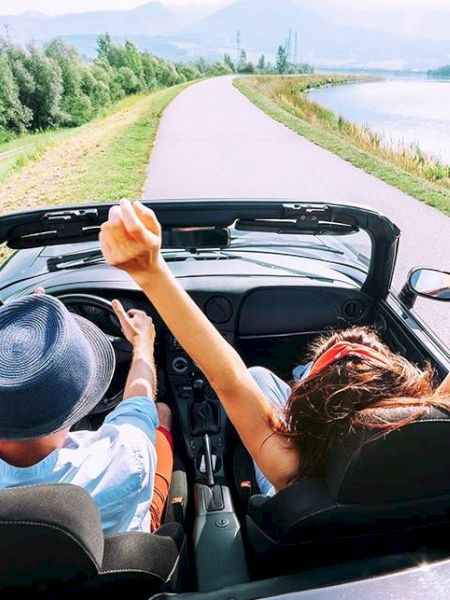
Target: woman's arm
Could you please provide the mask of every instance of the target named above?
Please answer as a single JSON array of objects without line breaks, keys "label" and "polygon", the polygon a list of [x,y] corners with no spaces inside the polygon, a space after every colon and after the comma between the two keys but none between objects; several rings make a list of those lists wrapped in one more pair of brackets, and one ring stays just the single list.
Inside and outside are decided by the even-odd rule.
[{"label": "woman's arm", "polygon": [[273,408],[247,371],[245,364],[235,351],[223,338],[175,279],[161,256],[161,229],[154,213],[139,203],[132,205],[127,201],[122,201],[119,207],[112,207],[108,223],[103,224],[100,236],[101,246],[107,262],[127,271],[144,291],[178,341],[197,364],[207,378],[219,397],[230,419],[236,428],[244,444],[270,482],[278,489],[284,488],[298,469],[298,458],[283,436],[273,433]]}]

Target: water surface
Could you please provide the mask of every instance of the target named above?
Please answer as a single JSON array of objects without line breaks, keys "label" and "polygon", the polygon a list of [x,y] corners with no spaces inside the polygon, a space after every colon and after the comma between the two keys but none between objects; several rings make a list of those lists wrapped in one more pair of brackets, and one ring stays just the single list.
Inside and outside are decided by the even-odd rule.
[{"label": "water surface", "polygon": [[366,125],[383,136],[386,140],[394,145],[403,144],[418,144],[420,148],[443,162],[450,164],[450,81],[423,80],[390,80],[326,87],[314,90],[309,93],[310,98],[357,124]]}]

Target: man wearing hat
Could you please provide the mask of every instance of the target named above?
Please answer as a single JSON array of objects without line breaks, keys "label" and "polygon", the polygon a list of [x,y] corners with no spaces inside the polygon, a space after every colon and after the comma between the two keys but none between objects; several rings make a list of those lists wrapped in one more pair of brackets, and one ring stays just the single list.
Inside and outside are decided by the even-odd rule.
[{"label": "man wearing hat", "polygon": [[[170,410],[165,404],[157,408],[153,399],[156,393],[156,377],[153,354],[155,331],[152,321],[142,310],[125,312],[119,301],[113,301],[113,308],[120,321],[123,333],[133,347],[133,358],[122,401],[107,417],[98,431],[70,431],[70,427],[90,412],[103,397],[110,384],[115,369],[115,355],[109,340],[98,327],[80,316],[70,313],[62,303],[40,289],[36,294],[11,301],[0,308],[0,488],[55,483],[71,483],[86,488],[97,504],[105,533],[128,531],[147,531],[158,526],[170,483],[172,454],[170,443]],[[157,463],[156,445],[161,456]],[[164,427],[159,427],[159,414]]]}]

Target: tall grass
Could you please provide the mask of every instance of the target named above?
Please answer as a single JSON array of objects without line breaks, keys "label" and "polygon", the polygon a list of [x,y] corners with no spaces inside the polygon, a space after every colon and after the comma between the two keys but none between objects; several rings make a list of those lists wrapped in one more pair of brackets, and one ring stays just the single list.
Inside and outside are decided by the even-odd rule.
[{"label": "tall grass", "polygon": [[450,165],[444,164],[436,158],[426,153],[416,144],[404,144],[384,138],[366,126],[357,125],[310,99],[306,94],[310,89],[329,85],[335,85],[367,80],[368,78],[355,76],[325,75],[305,75],[296,77],[253,77],[250,82],[257,92],[262,93],[276,102],[282,108],[293,115],[324,131],[339,135],[342,139],[373,155],[396,165],[409,173],[450,189]]}]

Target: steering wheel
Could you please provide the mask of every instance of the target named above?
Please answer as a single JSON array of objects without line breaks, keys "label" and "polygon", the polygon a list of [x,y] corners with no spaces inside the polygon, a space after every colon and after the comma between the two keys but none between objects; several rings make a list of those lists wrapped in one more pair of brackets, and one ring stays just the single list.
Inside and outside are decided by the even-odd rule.
[{"label": "steering wheel", "polygon": [[[73,305],[91,305],[102,309],[112,314],[117,319],[111,302],[101,297],[95,295],[80,293],[75,294],[68,294],[58,295],[57,298],[67,307]],[[122,363],[130,362],[132,357],[132,345],[122,336],[114,336],[105,333],[104,335],[108,338],[112,345],[116,356],[116,366]],[[100,414],[111,410],[120,403],[123,397],[123,388],[111,396],[103,396],[90,414]]]}]

